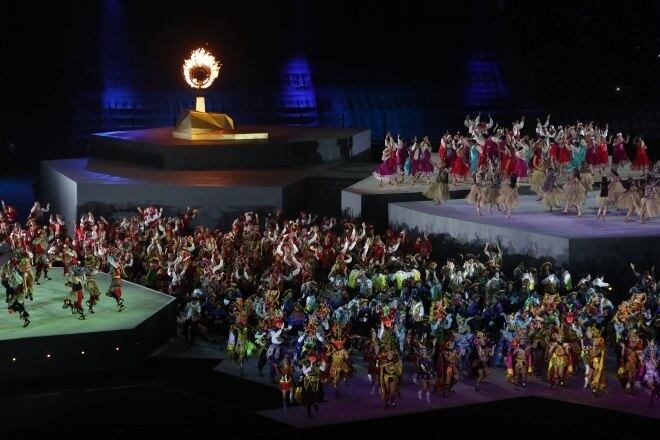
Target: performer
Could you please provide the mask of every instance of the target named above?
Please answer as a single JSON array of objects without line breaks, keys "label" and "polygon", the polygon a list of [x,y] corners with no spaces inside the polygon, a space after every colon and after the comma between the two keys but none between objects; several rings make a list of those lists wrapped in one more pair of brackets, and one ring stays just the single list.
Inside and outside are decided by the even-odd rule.
[{"label": "performer", "polygon": [[541,187],[541,199],[543,206],[551,211],[556,207],[559,208],[563,192],[562,188],[557,186],[556,182],[558,175],[554,167],[552,165],[547,169],[544,181]]},{"label": "performer", "polygon": [[23,327],[27,327],[30,323],[29,314],[25,308],[24,304],[25,296],[25,285],[21,270],[19,268],[17,259],[12,259],[3,267],[2,276],[2,283],[6,290],[6,300],[8,304],[7,308],[10,314],[17,313],[20,318],[24,320]]},{"label": "performer", "polygon": [[657,217],[660,213],[660,193],[654,184],[650,175],[646,178],[646,183],[644,187],[644,194],[640,201],[637,211],[640,223],[645,223],[652,218]]},{"label": "performer", "polygon": [[586,191],[580,180],[580,171],[575,169],[563,188],[563,200],[567,203],[563,212],[568,213],[569,206],[574,206],[577,210],[577,216],[581,217],[582,215],[580,206],[582,205],[586,197]]},{"label": "performer", "polygon": [[48,244],[48,240],[45,229],[38,229],[36,234],[32,241],[34,256],[34,260],[36,267],[36,277],[35,284],[40,285],[39,280],[43,272],[45,280],[52,280],[48,275],[50,264],[47,252]]},{"label": "performer", "polygon": [[402,183],[405,178],[405,165],[408,154],[407,150],[404,146],[404,144],[399,135],[397,135],[396,150],[396,167],[397,173],[399,177],[396,183]]},{"label": "performer", "polygon": [[41,202],[35,201],[33,206],[30,211],[28,218],[28,224],[31,220],[36,221],[37,225],[42,225],[43,219],[43,214],[49,211],[50,204],[48,203],[44,209],[40,203]]},{"label": "performer", "polygon": [[475,340],[475,348],[471,354],[472,360],[470,363],[471,367],[476,371],[477,378],[474,390],[477,392],[481,390],[480,386],[490,374],[490,359],[494,353],[494,347],[489,344],[484,333],[482,331],[478,331]]},{"label": "performer", "polygon": [[323,401],[323,386],[320,375],[326,370],[326,363],[324,359],[316,354],[316,350],[311,348],[302,363],[302,396],[308,417],[312,417],[311,409],[312,405],[316,411],[320,410],[318,404]]},{"label": "performer", "polygon": [[643,175],[649,170],[650,161],[647,152],[647,147],[643,139],[640,136],[634,143],[637,149],[635,158],[632,163],[630,167],[632,170],[641,171]]},{"label": "performer", "polygon": [[85,268],[84,275],[85,290],[89,297],[86,303],[88,307],[88,311],[91,315],[95,313],[93,308],[98,302],[101,294],[95,276],[97,271],[94,269]]},{"label": "performer", "polygon": [[70,269],[65,285],[71,289],[69,296],[63,299],[63,308],[69,307],[73,314],[78,314],[78,318],[83,321],[86,317],[82,306],[83,298],[84,300],[83,287],[82,272],[80,268],[75,266]]},{"label": "performer", "polygon": [[396,407],[396,397],[399,393],[400,381],[403,370],[401,361],[395,350],[387,349],[382,353],[382,357],[380,364],[379,380],[381,397],[385,403],[385,408]]},{"label": "performer", "polygon": [[633,212],[637,211],[639,207],[641,200],[638,183],[630,177],[627,180],[628,187],[625,192],[618,197],[616,204],[617,208],[627,211],[625,218],[626,223],[631,221]]},{"label": "performer", "polygon": [[279,377],[278,384],[278,388],[280,389],[282,396],[283,409],[286,411],[289,403],[293,403],[293,393],[294,389],[293,378],[293,368],[290,361],[290,357],[286,354],[278,368]]},{"label": "performer", "polygon": [[596,199],[597,205],[598,205],[597,220],[605,221],[605,217],[607,212],[607,205],[612,201],[609,193],[609,189],[610,183],[606,176],[602,176],[600,187],[600,192]]},{"label": "performer", "polygon": [[468,147],[463,143],[459,146],[453,146],[456,152],[456,156],[453,160],[453,164],[451,168],[452,184],[456,184],[459,180],[464,182],[469,172],[469,166],[465,162],[465,155],[466,157]]},{"label": "performer", "polygon": [[395,178],[397,173],[396,166],[397,155],[391,137],[388,132],[385,141],[385,148],[382,154],[382,162],[373,174],[379,181],[379,187],[383,187],[383,182],[386,181],[390,184],[393,184],[393,178]]},{"label": "performer", "polygon": [[339,397],[339,391],[338,384],[342,379],[348,387],[348,380],[353,371],[353,367],[349,356],[349,352],[344,347],[345,342],[341,337],[330,340],[330,345],[328,353],[331,360],[330,365],[329,376],[335,393],[335,397]]},{"label": "performer", "polygon": [[552,388],[564,387],[566,378],[571,374],[571,366],[569,357],[563,344],[559,341],[555,341],[555,343],[549,347],[549,356],[550,358],[548,366],[547,380]]},{"label": "performer", "polygon": [[434,168],[433,162],[431,160],[432,149],[431,144],[427,135],[422,140],[420,153],[421,155],[417,168],[417,176],[420,180],[425,176],[427,180],[426,184],[430,184],[432,176],[433,176]]},{"label": "performer", "polygon": [[500,194],[502,185],[502,178],[499,170],[495,162],[491,162],[491,168],[488,179],[489,183],[488,187],[484,186],[484,203],[482,204],[489,203],[489,212],[492,213],[492,206],[497,204],[497,210],[501,212],[502,210],[500,206],[499,199]]},{"label": "performer", "polygon": [[530,179],[530,189],[535,192],[538,196],[537,201],[542,201],[542,190],[541,192],[542,185],[545,179],[545,165],[544,161],[542,157],[542,150],[541,146],[537,144],[534,151],[534,155],[532,157],[532,168],[533,170]]},{"label": "performer", "polygon": [[624,141],[622,133],[617,133],[616,137],[613,143],[614,146],[612,158],[612,166],[620,166],[622,167],[630,164],[630,161],[625,150],[625,146],[629,141],[629,135]]},{"label": "performer", "polygon": [[480,216],[482,216],[481,210],[481,206],[485,203],[486,199],[486,190],[484,186],[485,180],[483,170],[474,175],[474,182],[469,193],[466,198],[467,202],[475,205],[475,212]]},{"label": "performer", "polygon": [[588,356],[590,365],[589,378],[589,386],[595,398],[606,388],[604,371],[605,353],[605,342],[601,335],[601,331],[593,327],[591,331],[594,339],[592,347],[589,349]]},{"label": "performer", "polygon": [[511,217],[511,210],[517,207],[518,203],[518,185],[517,178],[516,174],[511,174],[508,183],[501,190],[496,202],[498,206],[501,205],[505,207],[505,211],[509,220]]},{"label": "performer", "polygon": [[447,162],[441,160],[439,165],[437,165],[439,171],[434,182],[429,184],[423,193],[424,196],[432,200],[434,200],[435,204],[440,205],[450,197],[449,190],[449,174]]},{"label": "performer", "polygon": [[423,400],[421,396],[425,394],[427,403],[430,403],[430,391],[431,393],[430,384],[435,376],[433,369],[433,364],[428,352],[427,348],[425,345],[425,336],[423,336],[421,341],[418,343],[418,347],[416,355],[416,364],[417,374],[416,372],[417,381],[420,385],[420,389],[417,394],[419,400]]},{"label": "performer", "polygon": [[643,363],[644,367],[644,374],[642,379],[642,383],[649,393],[651,403],[660,398],[660,376],[658,364],[658,356],[654,341],[651,341],[648,345]]},{"label": "performer", "polygon": [[455,344],[453,340],[446,341],[438,358],[437,371],[437,378],[434,391],[442,388],[444,398],[449,397],[449,393],[454,392],[453,386],[458,382],[459,376],[459,370],[457,365],[459,354],[455,348]]},{"label": "performer", "polygon": [[615,166],[611,170],[611,175],[612,175],[608,190],[609,203],[613,206],[616,206],[618,209],[618,200],[620,196],[626,192],[626,191],[621,182],[621,179],[617,170]]},{"label": "performer", "polygon": [[111,256],[108,259],[108,264],[112,267],[111,274],[111,283],[107,292],[106,295],[115,299],[118,307],[118,312],[125,310],[124,300],[122,297],[122,275],[124,274],[122,261],[118,258],[116,259]]},{"label": "performer", "polygon": [[517,337],[513,338],[506,360],[507,372],[507,380],[513,383],[517,391],[519,389],[519,385],[526,386],[526,381],[529,365],[529,354],[525,348],[522,345]]}]

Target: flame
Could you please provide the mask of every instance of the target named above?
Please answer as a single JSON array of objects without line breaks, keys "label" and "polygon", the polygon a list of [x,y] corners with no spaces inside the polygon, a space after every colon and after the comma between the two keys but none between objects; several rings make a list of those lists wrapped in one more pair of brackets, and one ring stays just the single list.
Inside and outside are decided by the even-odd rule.
[{"label": "flame", "polygon": [[199,48],[192,51],[189,59],[185,60],[183,67],[183,76],[189,86],[198,89],[204,89],[209,87],[219,75],[220,68],[222,64],[218,63],[214,56],[203,48]]}]

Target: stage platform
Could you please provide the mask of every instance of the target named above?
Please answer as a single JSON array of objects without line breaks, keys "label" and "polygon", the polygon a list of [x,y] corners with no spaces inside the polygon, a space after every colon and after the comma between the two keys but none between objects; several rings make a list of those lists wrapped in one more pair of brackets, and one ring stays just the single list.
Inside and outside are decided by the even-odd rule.
[{"label": "stage platform", "polygon": [[90,211],[97,215],[102,215],[109,219],[136,215],[136,206],[156,205],[164,208],[164,216],[177,215],[188,206],[201,208],[196,223],[208,226],[229,226],[236,217],[249,210],[260,213],[268,213],[280,208],[288,215],[295,216],[305,206],[306,180],[334,167],[338,163],[327,163],[280,169],[251,170],[198,170],[183,171],[144,167],[119,162],[90,158],[79,158],[42,162],[41,169],[42,198],[49,201],[55,211],[62,213],[67,220],[76,219],[83,213]]},{"label": "stage platform", "polygon": [[371,142],[370,129],[319,127],[287,126],[241,126],[236,129],[242,132],[268,132],[268,139],[255,140],[195,141],[172,138],[173,127],[165,127],[127,131],[119,131],[93,134],[90,139],[90,157],[128,162],[137,165],[174,170],[214,170],[278,168],[347,160],[352,157],[370,154]]},{"label": "stage platform", "polygon": [[[123,293],[126,309],[118,313],[115,300],[102,294],[93,314],[87,314],[85,320],[80,320],[67,309],[62,309],[62,300],[69,292],[61,268],[52,268],[49,274],[53,280],[42,280],[41,284],[34,287],[34,300],[24,302],[32,323],[27,327],[22,327],[23,321],[16,315],[3,314],[0,319],[0,381],[5,380],[116,369],[131,367],[141,358],[150,354],[176,332],[176,307],[175,298],[124,280]],[[98,273],[97,280],[101,292],[105,294],[111,281],[107,274]]]},{"label": "stage platform", "polygon": [[[636,396],[627,396],[619,384],[613,371],[606,372],[606,381],[610,389],[598,398],[593,398],[590,390],[581,388],[583,381],[580,373],[568,379],[566,388],[560,390],[550,389],[548,383],[536,378],[529,378],[526,387],[515,390],[512,384],[507,383],[504,369],[495,368],[479,393],[473,390],[474,378],[465,378],[455,386],[455,391],[447,399],[440,395],[431,396],[430,403],[418,399],[417,392],[420,388],[411,381],[417,372],[411,363],[404,363],[403,384],[396,408],[386,409],[378,394],[378,390],[372,395],[366,369],[359,357],[352,357],[356,370],[348,386],[342,383],[339,388],[339,397],[335,397],[332,387],[326,384],[323,388],[326,402],[321,404],[318,412],[313,411],[313,417],[307,417],[304,406],[294,406],[285,411],[281,408],[258,411],[261,415],[297,428],[307,428],[376,419],[406,414],[413,414],[432,410],[445,409],[490,402],[532,396],[577,404],[586,405],[648,417],[660,418],[658,407],[650,404],[648,394],[639,392]],[[256,359],[250,359],[246,364],[244,370],[246,374],[244,380],[257,382],[272,387],[272,393],[280,393],[267,377],[257,376]],[[240,377],[238,368],[228,360],[224,360],[214,369],[218,372]]]},{"label": "stage platform", "polygon": [[479,217],[474,211],[474,207],[463,200],[451,200],[439,206],[430,201],[403,203],[393,203],[389,205],[389,223],[434,235],[447,235],[461,244],[482,246],[484,242],[498,242],[505,254],[536,258],[552,258],[557,264],[568,263],[574,273],[584,270],[598,271],[627,270],[628,263],[633,261],[640,267],[648,267],[657,264],[660,244],[660,218],[645,224],[624,221],[624,212],[610,211],[605,222],[596,220],[597,209],[595,199],[597,192],[590,192],[583,210],[583,217],[577,217],[574,211],[565,215],[559,210],[550,212],[543,209],[534,196],[521,195],[519,207],[513,211],[511,220],[495,210],[491,215],[487,208],[482,209],[483,216]]},{"label": "stage platform", "polygon": [[[427,201],[422,192],[427,188],[427,183],[418,183],[412,187],[410,177],[406,176],[405,180],[402,184],[392,185],[385,183],[381,186],[379,181],[371,174],[364,179],[343,189],[341,193],[341,204],[342,212],[351,217],[357,218],[364,217],[373,218],[377,227],[383,227],[387,226],[388,204],[395,203],[421,201]],[[472,184],[471,180],[467,182],[459,182],[455,185],[450,183],[450,198],[455,199],[464,198],[468,194]],[[622,179],[626,179],[630,176],[637,179],[642,178],[642,173],[632,171],[627,168],[619,171]],[[521,181],[519,185],[519,193],[529,195],[533,194],[527,181]],[[437,153],[432,153],[432,161],[439,164],[439,157]],[[560,178],[558,184],[563,185],[564,178]],[[379,164],[373,164],[373,172]],[[595,179],[599,180],[601,176],[597,173]]]}]

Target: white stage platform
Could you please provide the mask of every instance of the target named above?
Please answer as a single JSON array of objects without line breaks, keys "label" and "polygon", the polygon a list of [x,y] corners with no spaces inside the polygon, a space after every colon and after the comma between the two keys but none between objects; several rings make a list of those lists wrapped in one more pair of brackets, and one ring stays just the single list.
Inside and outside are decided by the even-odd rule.
[{"label": "white stage platform", "polygon": [[432,201],[400,203],[390,203],[389,208],[389,223],[395,225],[403,225],[410,229],[435,235],[447,235],[462,245],[480,245],[485,242],[498,242],[506,254],[538,258],[550,257],[557,263],[568,263],[573,269],[586,268],[607,271],[613,268],[625,268],[633,259],[641,267],[649,267],[657,263],[660,256],[660,218],[645,224],[624,221],[624,214],[616,211],[609,213],[606,222],[596,220],[595,192],[591,192],[583,211],[583,217],[579,218],[574,213],[564,214],[560,211],[546,212],[536,201],[535,196],[520,196],[520,204],[509,221],[504,214],[495,211],[490,215],[487,208],[482,210],[483,216],[476,215],[473,206],[462,200],[451,200],[438,207]]}]

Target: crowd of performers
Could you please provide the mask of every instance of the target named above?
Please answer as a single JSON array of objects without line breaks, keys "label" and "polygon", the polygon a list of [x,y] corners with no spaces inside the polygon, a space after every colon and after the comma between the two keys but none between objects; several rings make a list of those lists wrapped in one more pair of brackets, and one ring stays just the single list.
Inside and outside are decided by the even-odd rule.
[{"label": "crowd of performers", "polygon": [[[386,134],[382,162],[373,174],[383,186],[384,181],[396,186],[410,176],[411,185],[424,181],[428,184],[423,195],[439,204],[450,198],[449,185],[461,182],[472,182],[471,188],[466,200],[475,206],[476,215],[482,215],[481,209],[487,205],[490,213],[494,206],[509,217],[518,204],[518,187],[521,182],[529,182],[532,191],[538,195],[538,202],[548,210],[563,208],[564,213],[574,210],[580,217],[589,191],[593,189],[595,174],[599,175],[599,191],[596,201],[598,208],[597,218],[604,221],[609,208],[626,212],[625,221],[631,221],[634,214],[638,215],[640,224],[660,215],[660,187],[650,173],[654,168],[649,158],[644,140],[640,136],[633,141],[636,151],[634,161],[629,159],[625,148],[631,139],[619,133],[611,137],[608,125],[600,128],[593,123],[556,126],[551,125],[549,116],[545,122],[537,121],[536,136],[523,135],[524,117],[513,123],[511,129],[499,128],[490,117],[488,122],[482,122],[480,114],[472,120],[468,114],[464,122],[468,133],[445,134],[440,141],[438,164],[432,161],[432,146],[427,136],[420,142],[416,137],[408,148],[399,136],[394,140],[390,133]],[[625,167],[640,173],[641,180],[629,178],[623,183],[619,173]],[[559,187],[559,179],[566,183]]]},{"label": "crowd of performers", "polygon": [[479,391],[487,385],[491,367],[505,367],[512,387],[525,386],[530,374],[541,378],[554,388],[565,387],[570,375],[584,374],[584,384],[596,397],[607,387],[604,374],[606,351],[613,350],[620,364],[619,377],[631,394],[645,388],[654,400],[658,395],[658,349],[656,345],[660,306],[660,291],[653,270],[640,273],[631,265],[636,282],[618,308],[609,300],[613,292],[602,276],[581,275],[575,280],[567,268],[546,263],[535,269],[521,264],[511,270],[504,269],[499,245],[487,244],[480,255],[450,256],[440,264],[432,258],[431,239],[391,229],[380,235],[369,224],[303,214],[288,221],[279,213],[262,218],[250,211],[235,220],[229,231],[190,226],[197,211],[189,209],[177,216],[165,218],[157,207],[139,208],[136,216],[111,222],[90,213],[82,216],[73,237],[66,236],[64,219],[55,214],[45,223],[44,210],[37,202],[24,228],[16,222],[15,210],[4,203],[0,229],[16,255],[3,269],[3,283],[7,289],[9,310],[28,321],[24,302],[31,297],[33,285],[47,279],[50,264],[63,265],[72,294],[64,303],[82,317],[85,292],[89,313],[100,296],[92,276],[99,270],[111,271],[113,280],[108,293],[122,311],[121,282],[126,278],[175,296],[186,319],[183,332],[199,330],[204,336],[226,339],[227,354],[243,375],[248,358],[255,357],[258,375],[268,375],[279,387],[285,408],[297,399],[310,417],[324,399],[324,384],[331,386],[336,396],[355,373],[356,362],[364,363],[369,380],[387,408],[396,407],[404,377],[404,367],[414,366],[419,399],[429,401],[432,395],[450,396],[459,380]]},{"label": "crowd of performers", "polygon": [[[165,271],[159,262],[166,263],[162,249],[175,249],[177,260],[171,262],[172,270],[181,268],[190,243],[178,234],[195,216],[195,210],[188,210],[179,217],[171,219],[161,219],[162,210],[154,207],[138,208],[138,216],[111,223],[102,217],[97,219],[90,213],[83,215],[75,226],[73,236],[68,236],[65,221],[60,214],[45,215],[49,210],[49,204],[45,207],[35,201],[24,226],[18,222],[16,209],[2,201],[2,211],[0,215],[0,239],[11,248],[11,256],[2,268],[2,282],[6,292],[6,300],[10,314],[17,314],[25,327],[31,323],[25,301],[38,301],[34,294],[35,286],[53,280],[49,276],[49,269],[54,266],[62,267],[68,294],[62,301],[62,309],[68,309],[79,319],[86,319],[86,313],[95,314],[94,308],[100,300],[101,294],[96,277],[99,270],[108,273],[111,279],[106,295],[114,301],[119,313],[126,308],[122,294],[123,279],[127,279],[144,282],[144,274],[150,275],[152,285],[159,272]],[[173,246],[163,248],[162,242]]]}]

